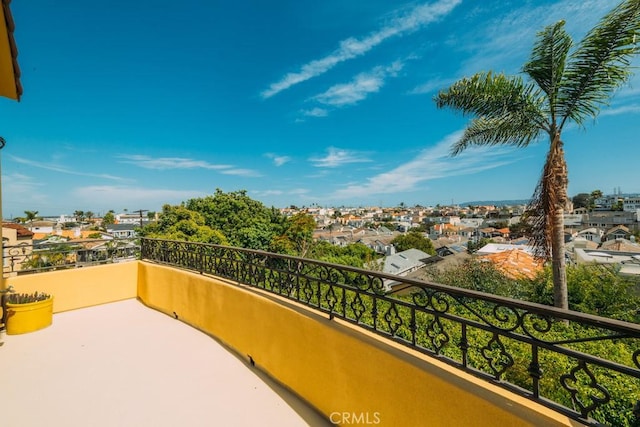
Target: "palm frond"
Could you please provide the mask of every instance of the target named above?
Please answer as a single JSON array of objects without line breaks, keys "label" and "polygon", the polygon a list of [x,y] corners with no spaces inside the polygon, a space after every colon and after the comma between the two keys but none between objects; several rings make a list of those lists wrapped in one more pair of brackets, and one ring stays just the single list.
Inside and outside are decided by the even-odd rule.
[{"label": "palm frond", "polygon": [[569,118],[581,126],[587,117],[596,117],[602,105],[606,105],[612,93],[627,81],[631,75],[630,66],[631,59],[638,51],[637,37],[640,33],[640,0],[626,0],[604,17],[585,37],[571,56],[565,70],[561,89],[558,93],[558,109],[561,119],[560,130],[564,125]]},{"label": "palm frond", "polygon": [[525,84],[520,77],[508,77],[503,74],[479,73],[469,78],[463,78],[447,89],[440,92],[434,99],[439,108],[448,107],[461,111],[464,115],[475,115],[462,138],[452,148],[452,155],[456,155],[471,145],[505,145],[525,146],[537,138],[541,130],[549,130],[549,124],[542,108],[544,100],[533,84]]},{"label": "palm frond", "polygon": [[541,130],[530,117],[525,117],[514,114],[506,114],[502,116],[493,118],[481,117],[472,120],[468,127],[465,130],[462,137],[451,147],[451,154],[454,156],[459,154],[465,149],[473,145],[482,146],[505,145],[510,145],[518,147],[524,147],[539,137]]},{"label": "palm frond", "polygon": [[537,34],[538,37],[533,49],[530,60],[524,65],[523,70],[526,73],[533,79],[547,96],[549,104],[549,113],[555,118],[555,102],[560,83],[564,72],[567,54],[572,45],[572,39],[564,29],[565,21],[563,20],[547,27]]},{"label": "palm frond", "polygon": [[465,115],[470,115],[492,117],[501,116],[507,111],[521,110],[533,100],[532,95],[535,91],[535,87],[524,83],[520,77],[509,77],[502,74],[486,73],[482,72],[468,78],[461,79],[448,88],[438,93],[434,99],[438,108],[448,107],[460,111]]}]

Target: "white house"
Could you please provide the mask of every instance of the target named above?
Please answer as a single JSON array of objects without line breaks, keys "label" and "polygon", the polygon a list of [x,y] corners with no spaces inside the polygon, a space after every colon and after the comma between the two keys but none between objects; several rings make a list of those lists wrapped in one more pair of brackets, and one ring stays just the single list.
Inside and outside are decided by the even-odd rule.
[{"label": "white house", "polygon": [[[417,249],[410,249],[385,257],[382,272],[399,276],[405,276],[410,273],[424,267],[426,265],[425,260],[431,257],[430,255]],[[384,280],[384,286],[387,291],[391,290],[394,285],[399,283],[391,280]]]}]

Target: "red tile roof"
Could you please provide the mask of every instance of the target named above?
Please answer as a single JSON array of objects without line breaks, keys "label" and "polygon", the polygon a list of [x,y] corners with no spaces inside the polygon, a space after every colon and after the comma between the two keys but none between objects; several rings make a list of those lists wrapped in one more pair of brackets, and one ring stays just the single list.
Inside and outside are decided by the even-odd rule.
[{"label": "red tile roof", "polygon": [[492,262],[498,270],[508,277],[513,279],[528,278],[534,278],[543,268],[542,264],[531,255],[524,251],[516,249],[512,249],[483,256],[482,259]]},{"label": "red tile roof", "polygon": [[20,237],[33,237],[34,233],[20,224],[8,222],[4,222],[2,226],[4,228],[9,228],[17,230],[17,236]]}]

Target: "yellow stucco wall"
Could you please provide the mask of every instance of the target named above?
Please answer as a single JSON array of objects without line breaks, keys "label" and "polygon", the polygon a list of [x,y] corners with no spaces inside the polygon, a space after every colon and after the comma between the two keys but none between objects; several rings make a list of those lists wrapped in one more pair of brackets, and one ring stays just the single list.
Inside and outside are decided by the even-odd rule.
[{"label": "yellow stucco wall", "polygon": [[363,333],[349,325],[312,312],[301,306],[250,288],[235,286],[216,279],[177,269],[141,262],[139,266],[138,296],[147,305],[170,315],[176,315],[183,321],[212,335],[245,357],[251,356],[258,367],[294,391],[333,421],[341,421],[345,424],[367,424],[401,426],[553,426],[578,424],[546,408],[420,354],[386,342],[373,334]]},{"label": "yellow stucco wall", "polygon": [[54,295],[54,313],[102,304],[136,297],[137,291],[137,283],[138,261],[64,270],[6,278],[6,286],[12,285],[16,292],[27,293],[32,293],[36,291],[48,293]]}]

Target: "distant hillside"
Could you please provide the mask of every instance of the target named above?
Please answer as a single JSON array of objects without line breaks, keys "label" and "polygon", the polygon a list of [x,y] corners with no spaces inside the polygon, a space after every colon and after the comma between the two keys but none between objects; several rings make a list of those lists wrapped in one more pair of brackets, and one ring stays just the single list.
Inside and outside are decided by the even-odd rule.
[{"label": "distant hillside", "polygon": [[495,201],[497,200],[479,201],[465,202],[460,204],[460,206],[476,206],[483,205],[481,206],[489,205],[502,206],[521,205],[525,205],[529,203],[530,199],[521,199],[519,200],[503,200]]}]

